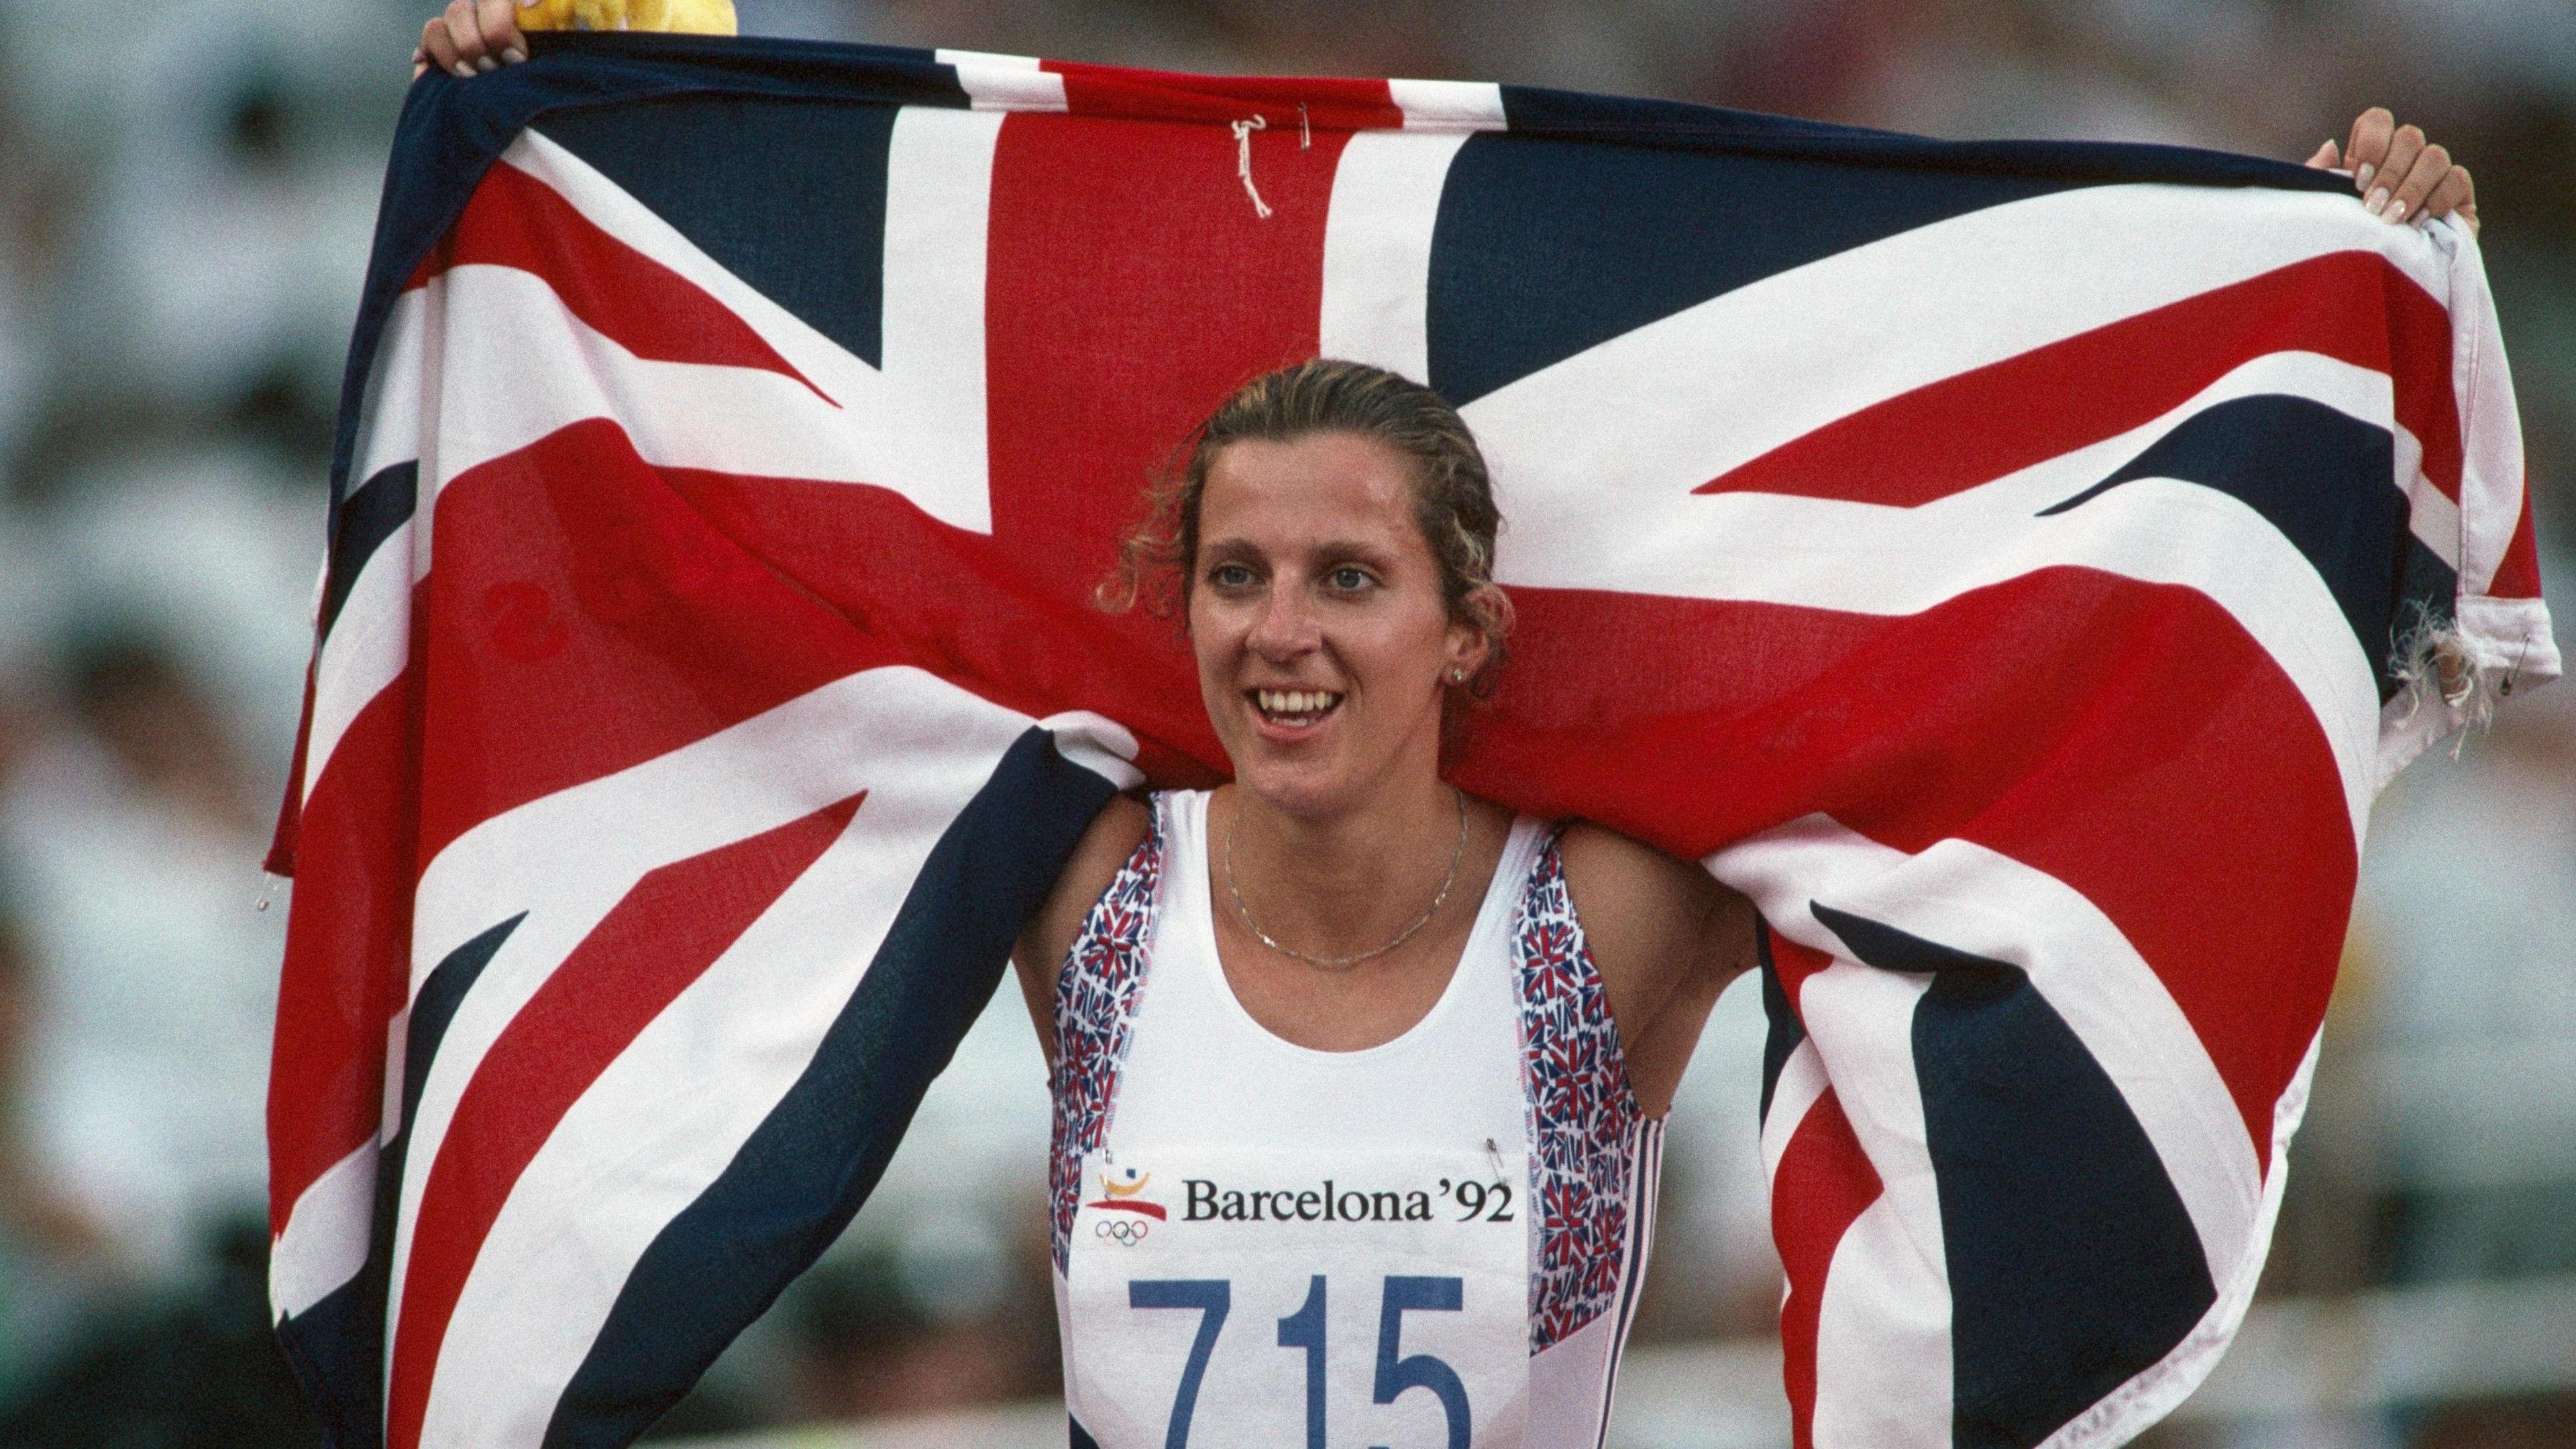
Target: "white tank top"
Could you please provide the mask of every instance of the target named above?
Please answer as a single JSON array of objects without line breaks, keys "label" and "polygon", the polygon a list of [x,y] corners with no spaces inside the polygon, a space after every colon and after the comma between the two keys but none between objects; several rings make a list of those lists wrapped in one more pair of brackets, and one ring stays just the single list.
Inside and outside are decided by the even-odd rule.
[{"label": "white tank top", "polygon": [[1418,1024],[1382,1046],[1344,1053],[1301,1048],[1262,1028],[1236,999],[1217,958],[1208,871],[1205,792],[1155,795],[1151,831],[1091,911],[1060,973],[1056,998],[1051,1228],[1072,1445],[1125,1449],[1260,1446],[1598,1449],[1651,1235],[1662,1124],[1645,1118],[1630,1087],[1603,991],[1566,892],[1554,834],[1532,819],[1516,819],[1459,963],[1442,995]]}]

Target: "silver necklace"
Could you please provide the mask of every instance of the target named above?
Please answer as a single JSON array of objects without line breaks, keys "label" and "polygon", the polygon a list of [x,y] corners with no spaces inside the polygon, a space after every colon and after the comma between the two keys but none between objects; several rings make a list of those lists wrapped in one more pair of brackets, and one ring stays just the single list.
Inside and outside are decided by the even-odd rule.
[{"label": "silver necklace", "polygon": [[1400,946],[1433,919],[1453,888],[1467,835],[1467,816],[1463,792],[1453,787],[1460,824],[1446,876],[1426,910],[1390,940],[1375,949],[1348,956],[1326,957],[1312,956],[1285,945],[1264,932],[1251,915],[1238,886],[1235,868],[1235,843],[1239,835],[1240,815],[1239,798],[1229,830],[1225,856],[1227,884],[1238,919],[1263,945],[1276,952],[1308,964],[1332,970],[1342,970],[1384,954]]}]

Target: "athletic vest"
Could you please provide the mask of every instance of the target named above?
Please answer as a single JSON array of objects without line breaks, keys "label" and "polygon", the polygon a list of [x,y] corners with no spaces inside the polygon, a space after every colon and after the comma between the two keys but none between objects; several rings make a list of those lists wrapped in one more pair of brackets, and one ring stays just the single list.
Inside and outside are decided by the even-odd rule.
[{"label": "athletic vest", "polygon": [[1529,818],[1516,819],[1453,978],[1423,1019],[1395,1040],[1362,1051],[1324,1052],[1293,1045],[1258,1025],[1235,997],[1217,959],[1207,858],[1207,793],[1157,794],[1149,833],[1089,913],[1057,981],[1051,1198],[1055,1285],[1074,1449],[1228,1449],[1241,1445],[1597,1449],[1605,1434],[1613,1382],[1651,1240],[1661,1133],[1632,1093],[1600,978],[1567,895],[1555,833]]}]

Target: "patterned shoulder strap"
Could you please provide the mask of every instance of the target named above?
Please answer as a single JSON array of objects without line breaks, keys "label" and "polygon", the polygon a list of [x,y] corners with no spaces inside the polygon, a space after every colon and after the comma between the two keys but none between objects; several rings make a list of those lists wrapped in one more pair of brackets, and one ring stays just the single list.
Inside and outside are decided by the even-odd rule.
[{"label": "patterned shoulder strap", "polygon": [[1541,849],[1515,908],[1511,949],[1516,979],[1530,1154],[1528,1181],[1540,1231],[1533,1235],[1530,1295],[1531,1352],[1535,1353],[1572,1334],[1614,1304],[1623,1278],[1633,1204],[1631,1162],[1643,1113],[1630,1085],[1603,983],[1566,888],[1557,827]]},{"label": "patterned shoulder strap", "polygon": [[1157,794],[1151,802],[1149,831],[1089,912],[1059,971],[1053,1006],[1057,1054],[1052,1074],[1053,1123],[1050,1171],[1052,1249],[1058,1269],[1065,1267],[1068,1238],[1079,1200],[1080,1174],[1085,1156],[1105,1142],[1137,1005],[1141,1001],[1163,872],[1166,798]]}]

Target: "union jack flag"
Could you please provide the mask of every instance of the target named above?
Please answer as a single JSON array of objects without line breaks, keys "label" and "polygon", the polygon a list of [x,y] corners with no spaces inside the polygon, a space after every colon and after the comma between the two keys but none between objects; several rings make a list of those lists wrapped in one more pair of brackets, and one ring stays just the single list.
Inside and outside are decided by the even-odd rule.
[{"label": "union jack flag", "polygon": [[297,874],[271,1102],[275,1312],[339,1445],[621,1445],[642,1430],[848,1221],[1091,814],[1122,786],[1208,783],[1224,766],[1171,626],[1088,606],[1147,474],[1237,382],[1294,358],[1355,357],[1425,380],[1460,406],[1492,460],[1520,629],[1498,697],[1470,725],[1453,777],[1526,813],[1585,816],[1698,859],[1767,917],[1765,1111],[1792,1411],[1800,1446],[2117,1444],[2189,1393],[2229,1339],[2263,1260],[2377,787],[2494,694],[2553,676],[2512,396],[2475,247],[2459,229],[2379,224],[2339,178],[2248,158],[2134,145],[1954,144],[1684,106],[1454,82],[1204,79],[963,53],[588,35],[481,80],[422,79],[405,109],[349,372],[305,725],[273,864]]}]

